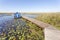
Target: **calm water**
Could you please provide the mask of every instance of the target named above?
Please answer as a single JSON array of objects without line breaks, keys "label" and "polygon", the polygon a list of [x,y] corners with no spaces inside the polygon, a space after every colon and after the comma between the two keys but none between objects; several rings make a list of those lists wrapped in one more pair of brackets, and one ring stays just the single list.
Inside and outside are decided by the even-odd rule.
[{"label": "calm water", "polygon": [[34,18],[38,16],[40,14],[22,14],[22,16],[26,16],[32,18]]},{"label": "calm water", "polygon": [[[14,19],[14,15],[10,16],[8,16],[5,14],[1,15],[0,16],[0,29],[5,26],[7,21],[12,21]],[[29,14],[22,14],[22,16],[26,16],[30,18],[34,18],[38,16],[38,14],[33,14],[35,15]]]},{"label": "calm water", "polygon": [[[1,27],[7,25],[5,23],[8,21],[12,21],[14,19],[14,15],[10,16],[7,16],[6,14],[4,15],[0,15],[0,29],[3,28]],[[39,15],[37,14],[38,15],[34,14],[35,15],[29,14],[22,14],[22,16],[26,16],[31,18],[35,18],[35,17]]]},{"label": "calm water", "polygon": [[[14,15],[9,16],[5,14],[1,15],[0,16],[0,24],[6,22],[4,21],[8,21],[14,19]],[[35,15],[29,14],[22,14],[22,16],[26,16],[30,18],[34,18],[38,16],[38,14],[33,14]]]}]

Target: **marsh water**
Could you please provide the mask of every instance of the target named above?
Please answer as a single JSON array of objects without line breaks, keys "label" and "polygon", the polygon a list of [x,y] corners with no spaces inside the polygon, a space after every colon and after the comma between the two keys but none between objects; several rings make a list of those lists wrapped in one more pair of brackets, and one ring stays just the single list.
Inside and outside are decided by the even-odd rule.
[{"label": "marsh water", "polygon": [[[8,16],[7,14],[0,15],[0,32],[2,27],[3,28],[10,23],[9,22],[12,22],[13,23],[13,21],[12,20],[14,20],[14,15]],[[26,16],[30,18],[34,18],[39,15],[37,15],[36,14],[32,15],[32,14],[22,14],[22,16]],[[11,23],[10,25],[12,25]],[[6,23],[8,23],[6,24]],[[22,23],[23,23],[23,22]],[[20,24],[21,24],[21,23]],[[24,24],[23,25],[24,25]],[[0,33],[1,33],[1,32]]]},{"label": "marsh water", "polygon": [[[30,27],[26,25],[28,23],[21,18],[20,19],[14,19],[14,16],[12,15],[11,16],[8,16],[5,14],[5,15],[0,17],[0,40],[9,40],[10,39],[10,40],[14,40],[15,39],[15,40],[20,40],[23,39],[23,40],[35,40],[35,38],[34,37],[31,38],[31,37],[28,36],[27,38],[27,35],[32,35],[33,33],[31,32],[31,30],[29,30],[30,29]],[[39,15],[32,15],[31,14],[29,15],[29,14],[22,14],[22,16],[26,16],[30,18],[34,18]],[[37,37],[38,39],[36,39],[36,40],[40,40],[41,38],[39,36]],[[34,36],[37,36],[37,35],[34,35]],[[24,37],[22,38],[22,37]],[[32,34],[31,33],[32,33]],[[24,38],[24,39],[23,39]]]}]

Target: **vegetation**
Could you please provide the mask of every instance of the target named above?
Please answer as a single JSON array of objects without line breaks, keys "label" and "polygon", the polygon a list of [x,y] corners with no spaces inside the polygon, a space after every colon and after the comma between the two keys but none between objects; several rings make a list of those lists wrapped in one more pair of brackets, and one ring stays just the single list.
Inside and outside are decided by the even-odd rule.
[{"label": "vegetation", "polygon": [[60,14],[58,13],[48,13],[50,14],[46,13],[45,14],[41,14],[37,17],[36,18],[36,19],[44,22],[50,24],[54,26],[58,29],[60,29]]},{"label": "vegetation", "polygon": [[27,26],[31,27],[30,28],[29,30],[31,30],[31,35],[34,39],[32,40],[44,40],[44,36],[43,29],[40,28],[36,25],[29,21],[27,21]]},{"label": "vegetation", "polygon": [[32,22],[25,22],[25,20],[21,19],[12,19],[14,20],[7,21],[3,24],[0,25],[4,25],[2,29],[1,28],[0,36],[0,40],[43,40],[44,39],[43,30],[35,25],[35,24],[30,23]]}]

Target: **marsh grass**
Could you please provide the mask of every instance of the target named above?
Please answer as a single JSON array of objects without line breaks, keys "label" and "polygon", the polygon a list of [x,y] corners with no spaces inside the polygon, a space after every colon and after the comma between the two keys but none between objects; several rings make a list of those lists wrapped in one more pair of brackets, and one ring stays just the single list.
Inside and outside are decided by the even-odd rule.
[{"label": "marsh grass", "polygon": [[41,21],[52,25],[56,28],[60,30],[60,14],[58,13],[46,13],[44,14],[45,13],[41,14],[37,17],[36,18],[36,19]]}]

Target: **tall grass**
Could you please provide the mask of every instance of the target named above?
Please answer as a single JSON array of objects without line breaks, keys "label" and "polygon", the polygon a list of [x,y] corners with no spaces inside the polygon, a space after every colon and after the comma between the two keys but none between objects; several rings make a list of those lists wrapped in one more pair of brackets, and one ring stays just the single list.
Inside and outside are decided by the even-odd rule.
[{"label": "tall grass", "polygon": [[47,13],[43,14],[45,13],[41,14],[37,17],[36,18],[36,19],[41,21],[52,25],[58,29],[60,29],[60,14],[58,13],[48,13],[50,14]]}]

